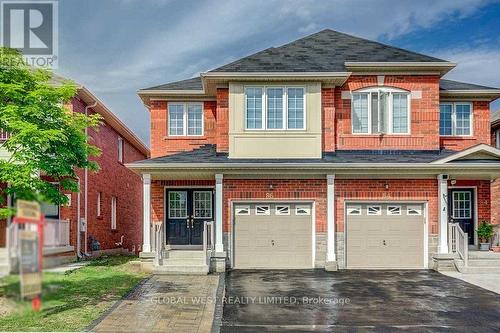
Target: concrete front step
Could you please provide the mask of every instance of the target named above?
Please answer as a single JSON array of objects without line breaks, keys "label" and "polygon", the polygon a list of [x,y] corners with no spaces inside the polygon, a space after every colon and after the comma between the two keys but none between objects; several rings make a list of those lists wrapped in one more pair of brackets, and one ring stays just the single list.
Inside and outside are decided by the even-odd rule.
[{"label": "concrete front step", "polygon": [[188,266],[184,265],[163,265],[159,266],[155,266],[153,270],[153,274],[166,275],[207,275],[209,271],[209,267],[206,265],[192,265]]},{"label": "concrete front step", "polygon": [[163,260],[163,265],[168,266],[168,265],[173,266],[179,266],[183,265],[190,266],[194,266],[201,265],[205,264],[206,260],[205,258],[185,258],[187,259],[181,258],[167,258]]},{"label": "concrete front step", "polygon": [[459,271],[466,274],[500,274],[500,267],[496,266],[492,267],[473,267],[469,266],[467,267],[462,267]]},{"label": "concrete front step", "polygon": [[166,252],[166,257],[169,259],[199,259],[201,260],[206,257],[206,253],[204,251],[200,250],[170,250]]},{"label": "concrete front step", "polygon": [[468,264],[469,267],[500,267],[500,259],[469,259]]},{"label": "concrete front step", "polygon": [[495,259],[500,260],[500,252],[486,251],[469,251],[468,254],[469,259]]}]

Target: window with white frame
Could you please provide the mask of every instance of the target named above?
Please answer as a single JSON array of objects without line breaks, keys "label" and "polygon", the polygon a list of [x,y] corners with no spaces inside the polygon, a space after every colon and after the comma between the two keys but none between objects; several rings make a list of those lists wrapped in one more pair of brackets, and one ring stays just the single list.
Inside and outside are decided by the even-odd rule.
[{"label": "window with white frame", "polygon": [[499,149],[500,149],[500,130],[497,130],[496,133],[496,148]]},{"label": "window with white frame", "polygon": [[305,129],[305,87],[264,86],[259,87],[245,87],[245,128],[248,130],[261,130],[265,129],[274,130],[301,130]]},{"label": "window with white frame", "polygon": [[212,218],[212,191],[194,191],[193,193],[194,217],[197,218]]},{"label": "window with white frame", "polygon": [[422,207],[420,206],[416,206],[411,205],[407,206],[407,215],[416,216],[422,215]]},{"label": "window with white frame", "polygon": [[361,215],[361,206],[349,206],[347,209],[347,215]]},{"label": "window with white frame", "polygon": [[118,161],[121,163],[125,162],[124,161],[124,142],[122,137],[118,137]]},{"label": "window with white frame", "polygon": [[169,103],[168,108],[168,120],[169,136],[203,136],[203,107],[202,103]]},{"label": "window with white frame", "polygon": [[401,206],[387,206],[387,215],[392,215],[390,216],[397,215],[401,215]]},{"label": "window with white frame", "polygon": [[392,88],[377,87],[359,90],[352,93],[352,134],[378,134],[382,133],[393,134],[410,134],[410,93],[406,91]]},{"label": "window with white frame", "polygon": [[367,209],[367,215],[381,215],[382,213],[382,211],[381,206],[368,206]]},{"label": "window with white frame", "polygon": [[258,215],[270,215],[270,207],[268,206],[261,205],[257,205],[256,208],[255,214]]},{"label": "window with white frame", "polygon": [[295,214],[299,216],[310,215],[311,213],[311,207],[307,205],[297,205],[295,208]]},{"label": "window with white frame", "polygon": [[290,206],[286,205],[276,205],[275,210],[275,214],[278,215],[290,215]]},{"label": "window with white frame", "polygon": [[454,103],[440,103],[440,135],[445,136],[472,136],[472,123],[473,119],[472,104],[467,102],[458,102]]},{"label": "window with white frame", "polygon": [[238,215],[250,215],[250,207],[248,206],[236,206],[235,209],[235,214]]},{"label": "window with white frame", "polygon": [[111,206],[111,229],[115,230],[117,227],[117,199],[116,197],[112,197]]}]

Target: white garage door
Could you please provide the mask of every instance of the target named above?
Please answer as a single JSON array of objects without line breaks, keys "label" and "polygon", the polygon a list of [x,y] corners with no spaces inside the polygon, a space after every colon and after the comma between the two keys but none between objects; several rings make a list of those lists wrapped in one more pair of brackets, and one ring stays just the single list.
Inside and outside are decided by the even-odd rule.
[{"label": "white garage door", "polygon": [[425,213],[423,204],[408,204],[355,203],[346,205],[346,264],[347,268],[356,269],[421,269],[424,265],[424,233]]},{"label": "white garage door", "polygon": [[312,268],[312,205],[299,203],[250,203],[248,204],[235,204],[234,209],[234,260],[236,269],[289,269]]}]

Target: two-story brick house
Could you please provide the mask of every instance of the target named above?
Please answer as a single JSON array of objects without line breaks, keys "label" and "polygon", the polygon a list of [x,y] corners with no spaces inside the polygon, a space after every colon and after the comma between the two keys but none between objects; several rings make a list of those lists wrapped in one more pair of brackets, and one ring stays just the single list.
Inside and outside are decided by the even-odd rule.
[{"label": "two-story brick house", "polygon": [[[91,115],[97,113],[104,118],[98,130],[87,129],[88,141],[102,150],[100,156],[95,158],[100,167],[99,171],[94,173],[86,170],[76,170],[80,189],[80,193],[68,193],[69,204],[65,206],[43,204],[42,209],[47,221],[44,231],[44,244],[45,264],[49,266],[68,260],[74,260],[77,255],[84,256],[92,253],[92,249],[98,249],[106,251],[120,249],[137,252],[142,248],[142,181],[140,177],[124,166],[128,163],[149,158],[149,149],[102,101],[84,86],[78,86],[76,96],[71,99],[67,106],[72,111]],[[14,232],[6,220],[0,222],[0,274],[8,272],[9,257],[15,257],[17,253]],[[0,132],[0,143],[9,139],[9,134]],[[0,158],[7,158],[10,153],[0,148]],[[63,78],[55,77],[53,81],[56,85]],[[13,200],[8,200],[10,205]]]},{"label": "two-story brick house", "polygon": [[[139,90],[139,95],[151,112],[151,159],[129,164],[131,169],[142,175],[144,184],[144,230],[143,257],[161,257],[154,267],[159,272],[182,271],[187,264],[181,258],[199,258],[195,253],[209,245],[210,230],[214,230],[215,245],[211,255],[215,269],[278,268],[324,268],[328,270],[358,268],[437,268],[439,260],[456,251],[456,243],[479,244],[474,229],[481,220],[490,220],[490,181],[500,176],[500,151],[491,147],[489,103],[500,96],[500,89],[442,79],[444,75],[455,67],[454,63],[330,30],[325,30],[279,47],[273,47],[204,73],[198,77]],[[200,273],[208,269],[198,264]],[[163,246],[167,251],[155,251]]]}]

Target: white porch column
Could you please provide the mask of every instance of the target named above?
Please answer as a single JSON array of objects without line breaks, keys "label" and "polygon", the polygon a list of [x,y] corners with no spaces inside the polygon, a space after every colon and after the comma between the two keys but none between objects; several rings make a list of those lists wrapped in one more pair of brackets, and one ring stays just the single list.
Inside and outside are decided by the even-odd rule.
[{"label": "white porch column", "polygon": [[216,182],[215,191],[215,253],[224,253],[223,236],[223,174],[216,174],[215,177]]},{"label": "white porch column", "polygon": [[439,222],[439,230],[438,249],[438,253],[443,254],[448,253],[448,175],[439,174],[438,177],[438,206],[439,212],[438,216]]},{"label": "white porch column", "polygon": [[150,234],[151,226],[151,174],[142,174],[143,182],[143,239],[142,252],[151,252],[151,238]]},{"label": "white porch column", "polygon": [[327,248],[325,270],[337,270],[336,257],[335,230],[335,190],[334,186],[335,182],[335,174],[327,175],[327,235]]}]

